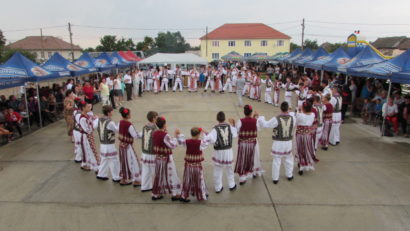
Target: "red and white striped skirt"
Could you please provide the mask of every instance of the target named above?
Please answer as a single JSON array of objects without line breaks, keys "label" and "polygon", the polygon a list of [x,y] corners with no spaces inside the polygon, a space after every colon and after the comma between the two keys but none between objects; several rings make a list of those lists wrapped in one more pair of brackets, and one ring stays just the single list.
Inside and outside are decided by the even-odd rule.
[{"label": "red and white striped skirt", "polygon": [[314,170],[313,163],[314,165],[314,160],[316,159],[314,153],[314,146],[313,135],[309,126],[298,126],[296,130],[296,143],[297,147],[296,158],[299,164],[300,168],[299,170]]},{"label": "red and white striped skirt", "polygon": [[235,167],[235,173],[237,173],[241,176],[249,174],[249,173],[253,173],[254,163],[255,148],[256,144],[256,139],[248,139],[244,140],[239,140],[238,145],[238,152],[237,159]]},{"label": "red and white striped skirt", "polygon": [[204,178],[203,169],[201,163],[185,163],[185,167],[184,171],[182,188],[181,197],[185,199],[186,199],[191,195],[196,196],[196,197],[198,201],[207,200],[206,196],[208,193],[205,182]]},{"label": "red and white striped skirt", "polygon": [[322,147],[328,147],[329,142],[329,138],[330,132],[332,125],[332,120],[324,120],[323,122],[323,126],[322,135],[319,141]]}]

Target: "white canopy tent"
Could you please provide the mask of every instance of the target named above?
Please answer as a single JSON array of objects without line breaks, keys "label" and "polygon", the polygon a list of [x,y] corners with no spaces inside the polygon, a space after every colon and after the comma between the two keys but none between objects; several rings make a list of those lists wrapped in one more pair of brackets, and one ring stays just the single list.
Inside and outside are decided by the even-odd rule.
[{"label": "white canopy tent", "polygon": [[151,56],[143,60],[138,63],[139,65],[144,64],[162,65],[166,65],[170,64],[173,66],[178,65],[176,64],[183,65],[181,64],[188,65],[207,65],[208,61],[205,59],[198,56],[194,54],[188,53],[158,53],[156,54]]}]

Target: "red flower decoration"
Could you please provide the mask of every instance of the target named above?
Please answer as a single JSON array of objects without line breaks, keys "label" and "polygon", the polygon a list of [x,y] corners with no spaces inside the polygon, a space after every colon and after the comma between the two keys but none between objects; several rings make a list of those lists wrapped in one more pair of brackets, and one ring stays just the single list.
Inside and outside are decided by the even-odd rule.
[{"label": "red flower decoration", "polygon": [[160,117],[162,121],[163,119],[165,121],[166,120],[165,117]]},{"label": "red flower decoration", "polygon": [[202,128],[198,128],[199,132],[202,132],[203,129]]},{"label": "red flower decoration", "polygon": [[252,110],[252,106],[250,105],[248,105],[248,107],[251,111]]},{"label": "red flower decoration", "polygon": [[129,111],[128,109],[124,109],[123,111],[126,115],[127,113],[128,115]]},{"label": "red flower decoration", "polygon": [[87,104],[86,103],[83,99],[80,103],[83,105]]}]

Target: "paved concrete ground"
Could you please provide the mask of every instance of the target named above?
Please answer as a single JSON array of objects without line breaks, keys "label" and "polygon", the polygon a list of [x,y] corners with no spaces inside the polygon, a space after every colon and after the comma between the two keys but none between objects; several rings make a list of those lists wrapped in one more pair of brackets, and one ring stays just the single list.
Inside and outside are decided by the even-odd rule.
[{"label": "paved concrete ground", "polygon": [[[282,230],[286,231],[313,230],[410,230],[410,159],[409,144],[391,142],[386,138],[381,138],[364,130],[359,124],[347,123],[342,126],[342,141],[339,146],[330,148],[328,152],[318,151],[319,162],[316,166],[316,171],[298,177],[295,169],[295,180],[289,183],[283,176],[278,185],[273,185],[271,178],[271,131],[267,129],[259,134],[261,154],[265,175],[250,181],[233,192],[225,190],[220,194],[213,193],[211,148],[206,150],[205,173],[210,195],[209,202],[184,204],[166,199],[153,203],[149,193],[142,193],[133,187],[122,187],[110,181],[104,182],[96,180],[94,173],[84,172],[73,161],[73,147],[66,134],[64,121],[59,121],[24,138],[0,148],[0,230],[29,230],[33,231],[60,230],[219,230]],[[157,110],[168,119],[170,131],[178,127],[187,135],[191,126],[200,126],[210,130],[213,125],[217,111],[224,110],[228,117],[239,118],[243,114],[235,104],[235,94],[216,95],[200,93],[195,94],[185,93],[147,94],[142,98],[125,104],[131,107],[134,125],[141,130],[147,110]],[[269,118],[278,113],[278,109],[263,103],[252,102],[255,109]],[[183,149],[178,147],[174,153],[180,178],[183,172]],[[139,140],[135,145],[136,150],[141,149]],[[115,118],[120,119],[117,112]]]}]

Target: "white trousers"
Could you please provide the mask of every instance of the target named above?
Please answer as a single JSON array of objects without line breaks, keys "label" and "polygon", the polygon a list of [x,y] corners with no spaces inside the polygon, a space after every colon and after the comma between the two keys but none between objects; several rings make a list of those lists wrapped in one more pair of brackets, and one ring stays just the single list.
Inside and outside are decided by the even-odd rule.
[{"label": "white trousers", "polygon": [[147,79],[147,83],[146,88],[147,91],[151,91],[153,86],[153,79]]},{"label": "white trousers", "polygon": [[110,105],[109,96],[103,95],[101,95],[101,99],[103,107],[105,105]]},{"label": "white trousers", "polygon": [[153,182],[155,175],[155,155],[151,155],[142,153],[141,163],[142,165],[141,184],[141,190],[151,190],[153,186]]},{"label": "white trousers", "polygon": [[292,109],[292,96],[286,96],[285,94],[285,98],[284,98],[287,103],[288,103],[290,109],[291,107]]},{"label": "white trousers", "polygon": [[229,186],[229,188],[233,188],[235,185],[234,175],[234,171],[232,165],[214,165],[214,185],[215,191],[219,191],[222,189],[223,185],[223,179],[222,181],[223,175],[223,170],[225,170],[228,184]]},{"label": "white trousers", "polygon": [[272,104],[272,102],[271,91],[265,91],[265,102],[270,103],[268,104]]},{"label": "white trousers", "polygon": [[108,172],[109,171],[113,180],[120,180],[121,178],[119,175],[120,169],[120,165],[118,157],[118,155],[111,157],[107,157],[101,156],[101,161],[99,166],[98,175],[96,176],[101,177],[108,177],[107,171]]},{"label": "white trousers", "polygon": [[276,181],[279,180],[281,163],[282,157],[284,160],[285,174],[288,178],[293,176],[294,158],[292,154],[288,154],[290,155],[282,155],[284,156],[275,155],[273,156],[272,169],[272,180]]},{"label": "white trousers", "polygon": [[160,90],[163,91],[167,91],[168,93],[168,79],[167,78],[163,78],[161,83],[161,87]]},{"label": "white trousers", "polygon": [[238,106],[242,107],[243,106],[243,102],[242,98],[243,96],[242,91],[238,90],[240,91],[237,90],[236,95],[237,93],[238,102]]},{"label": "white trousers", "polygon": [[275,106],[279,106],[280,101],[279,97],[280,99],[280,91],[273,90],[275,91],[273,91],[273,96],[274,100],[273,102]]},{"label": "white trousers", "polygon": [[315,149],[317,149],[319,141],[322,135],[323,129],[323,125],[319,127],[317,127],[316,132],[316,138],[315,145]]},{"label": "white trousers", "polygon": [[250,91],[250,86],[251,88],[249,81],[247,84],[246,82],[242,93],[243,95],[247,95],[245,94]]},{"label": "white trousers", "polygon": [[179,89],[182,93],[183,90],[182,83],[181,79],[177,78],[175,81],[174,88],[173,86],[173,91],[176,91],[179,84]]},{"label": "white trousers", "polygon": [[229,93],[230,92],[234,91],[232,89],[232,83],[229,79],[225,84],[224,89],[223,87],[223,91],[226,91],[228,88]]},{"label": "white trousers", "polygon": [[82,161],[81,140],[81,133],[79,131],[75,130],[73,130],[74,146],[75,161]]},{"label": "white trousers", "polygon": [[204,91],[205,90],[207,90],[210,85],[211,90],[214,90],[214,81],[209,79],[208,77],[205,87]]},{"label": "white trousers", "polygon": [[332,118],[332,126],[330,132],[329,139],[329,143],[333,145],[336,145],[337,142],[340,142],[340,132],[341,116],[341,112],[336,112],[338,113],[333,113]]}]

